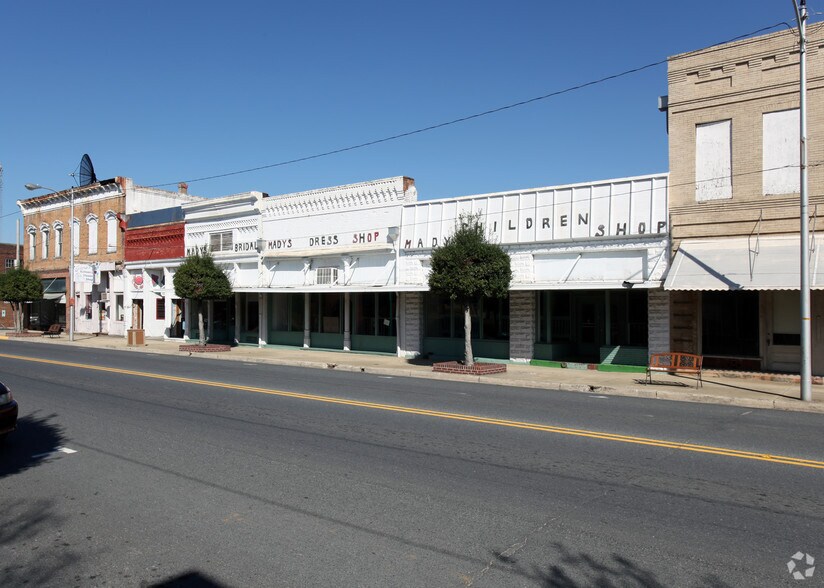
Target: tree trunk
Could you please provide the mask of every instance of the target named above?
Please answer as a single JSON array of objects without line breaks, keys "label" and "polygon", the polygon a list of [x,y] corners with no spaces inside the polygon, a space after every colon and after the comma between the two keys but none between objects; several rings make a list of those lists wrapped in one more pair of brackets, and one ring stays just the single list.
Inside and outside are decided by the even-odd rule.
[{"label": "tree trunk", "polygon": [[464,321],[465,343],[465,365],[470,367],[474,365],[474,360],[471,341],[471,315],[469,303],[464,303]]},{"label": "tree trunk", "polygon": [[199,337],[199,343],[202,347],[206,345],[206,338],[204,326],[203,311],[203,301],[198,301],[198,315]]},{"label": "tree trunk", "polygon": [[14,320],[14,329],[16,333],[22,332],[22,312],[21,314],[22,306],[20,303],[16,303],[12,302],[11,304],[13,312]]}]

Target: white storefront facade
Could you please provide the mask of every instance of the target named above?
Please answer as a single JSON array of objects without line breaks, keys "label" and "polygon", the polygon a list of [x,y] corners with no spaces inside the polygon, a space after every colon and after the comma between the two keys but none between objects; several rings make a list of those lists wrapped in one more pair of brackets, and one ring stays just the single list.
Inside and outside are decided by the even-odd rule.
[{"label": "white storefront facade", "polygon": [[460,356],[464,330],[459,309],[445,299],[426,292],[429,260],[433,248],[446,242],[461,214],[479,215],[486,228],[489,241],[498,243],[511,255],[513,274],[509,301],[479,300],[473,325],[474,351],[478,356],[519,361],[541,360],[645,365],[650,350],[664,351],[668,344],[669,312],[658,303],[668,261],[667,175],[661,174],[591,183],[513,191],[492,194],[426,201],[405,206],[401,223],[400,288],[413,291],[405,296],[404,354],[437,357]]},{"label": "white storefront facade", "polygon": [[[432,249],[448,240],[461,214],[479,214],[491,241],[500,244],[511,256],[514,277],[507,300],[477,300],[473,331],[475,353],[481,358],[645,365],[649,352],[667,350],[669,335],[669,313],[661,288],[668,264],[667,174],[660,174],[596,182],[418,202],[414,181],[405,176],[272,197],[256,192],[184,205],[187,253],[206,246],[230,278],[236,295],[231,301],[209,303],[206,312],[209,340],[246,344],[392,353],[402,357],[459,357],[462,350],[462,320],[450,301],[428,292],[427,279]],[[186,337],[196,338],[196,315],[193,308],[186,317]],[[166,289],[174,272],[167,268]]]}]

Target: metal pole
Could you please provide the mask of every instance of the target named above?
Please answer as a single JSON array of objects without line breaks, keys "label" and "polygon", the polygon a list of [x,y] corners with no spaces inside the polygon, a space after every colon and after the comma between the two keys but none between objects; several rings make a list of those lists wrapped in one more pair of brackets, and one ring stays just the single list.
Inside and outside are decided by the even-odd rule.
[{"label": "metal pole", "polygon": [[70,246],[69,289],[71,297],[69,302],[70,306],[69,340],[74,342],[75,320],[75,314],[76,310],[75,305],[76,300],[75,296],[74,277],[74,263],[75,255],[74,250],[75,234],[74,211],[74,192],[73,185],[70,189]]},{"label": "metal pole", "polygon": [[807,146],[806,78],[806,25],[807,15],[806,0],[800,0],[800,6],[793,0],[797,18],[799,34],[799,58],[800,90],[799,107],[800,129],[800,256],[801,346],[800,393],[801,401],[811,401],[811,314],[809,272],[809,232]]}]

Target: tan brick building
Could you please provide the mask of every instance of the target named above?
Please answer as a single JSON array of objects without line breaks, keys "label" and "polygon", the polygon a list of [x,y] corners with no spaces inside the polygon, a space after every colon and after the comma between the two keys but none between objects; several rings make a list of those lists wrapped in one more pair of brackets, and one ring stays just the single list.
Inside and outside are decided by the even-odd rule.
[{"label": "tan brick building", "polygon": [[[75,276],[75,329],[77,333],[93,333],[124,334],[124,290],[122,272],[124,253],[124,231],[130,214],[174,206],[201,199],[187,194],[137,186],[129,178],[117,177],[86,186],[38,196],[18,201],[24,220],[23,260],[26,267],[40,275],[44,288],[44,299],[29,306],[27,314],[27,327],[43,329],[56,322],[68,327],[67,290],[72,242],[74,248]],[[74,219],[70,221],[71,199],[74,199]]]},{"label": "tan brick building", "polygon": [[[670,339],[673,350],[702,353],[708,366],[797,372],[800,364],[799,51],[797,30],[789,30],[670,57],[668,71],[668,114],[670,174],[670,208],[673,261],[664,287],[670,294]],[[811,227],[823,233],[811,238],[811,270],[813,330],[813,374],[824,374],[824,287],[824,256],[819,260],[824,228],[824,29],[821,24],[808,27],[808,148]]]}]

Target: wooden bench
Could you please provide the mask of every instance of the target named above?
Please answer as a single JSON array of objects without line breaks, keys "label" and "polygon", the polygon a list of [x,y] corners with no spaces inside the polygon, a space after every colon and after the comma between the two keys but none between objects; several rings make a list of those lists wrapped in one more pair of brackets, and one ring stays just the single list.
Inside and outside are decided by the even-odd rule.
[{"label": "wooden bench", "polygon": [[55,336],[59,337],[61,333],[62,328],[60,324],[51,324],[47,330],[43,332],[43,336],[55,337]]},{"label": "wooden bench", "polygon": [[673,352],[651,354],[646,372],[646,383],[652,383],[651,376],[653,372],[664,372],[672,374],[684,373],[697,375],[696,389],[699,385],[703,387],[702,374],[702,366],[703,356],[687,353]]}]

